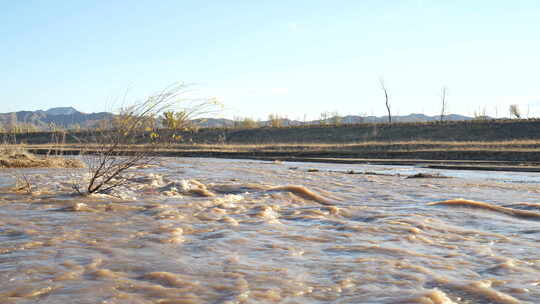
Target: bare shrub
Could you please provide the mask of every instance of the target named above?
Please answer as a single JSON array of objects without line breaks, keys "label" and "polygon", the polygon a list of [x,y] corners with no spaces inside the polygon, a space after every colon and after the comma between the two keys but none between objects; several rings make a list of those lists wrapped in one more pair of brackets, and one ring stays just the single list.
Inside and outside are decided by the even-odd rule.
[{"label": "bare shrub", "polygon": [[23,192],[27,194],[32,194],[34,190],[34,188],[28,177],[24,174],[16,175],[16,182],[14,190],[17,192]]},{"label": "bare shrub", "polygon": [[269,124],[271,127],[278,128],[283,126],[283,124],[284,118],[277,114],[270,114],[268,117]]},{"label": "bare shrub", "polygon": [[166,141],[170,143],[176,143],[182,141],[183,139],[181,132],[190,131],[197,131],[200,125],[207,120],[201,117],[204,115],[213,114],[223,107],[221,103],[215,98],[209,99],[177,99],[177,103],[181,102],[183,104],[182,109],[175,111],[172,109],[165,111],[162,115],[159,121],[165,129],[164,131],[159,133],[164,137],[159,141],[163,144]]},{"label": "bare shrub", "polygon": [[[152,163],[160,144],[168,142],[167,136],[161,136],[156,123],[160,114],[173,109],[181,103],[188,100],[182,97],[186,91],[187,86],[181,83],[168,87],[156,94],[149,97],[141,102],[122,108],[112,121],[102,123],[102,127],[92,132],[84,141],[86,148],[82,154],[88,166],[89,179],[87,185],[83,187],[79,184],[74,184],[73,187],[79,194],[105,193],[128,182],[125,176],[127,170]],[[182,115],[178,117],[172,111],[169,115],[173,127],[179,127],[192,116],[206,111],[212,104],[216,104],[214,99],[204,101],[198,100],[194,108],[181,110]],[[179,124],[174,125],[177,117]]]},{"label": "bare shrub", "polygon": [[329,122],[330,116],[331,118],[331,113],[328,111],[323,111],[325,112],[321,112],[319,118],[320,125],[327,125]]},{"label": "bare shrub", "polygon": [[235,117],[233,120],[233,126],[234,128],[249,129],[256,128],[258,127],[258,123],[253,119],[248,117],[241,118],[243,117]]},{"label": "bare shrub", "polygon": [[339,114],[338,111],[335,111],[331,113],[331,117],[330,119],[332,124],[335,125],[339,125],[341,124],[343,119],[342,118]]},{"label": "bare shrub", "polygon": [[483,121],[488,120],[489,118],[489,116],[487,114],[487,110],[486,106],[482,106],[484,107],[479,107],[478,110],[474,110],[473,114],[474,120]]},{"label": "bare shrub", "polygon": [[171,111],[167,111],[163,113],[163,115],[162,122],[167,129],[174,130],[181,130],[187,127],[190,123],[188,113],[184,111],[177,111],[179,112]]},{"label": "bare shrub", "polygon": [[51,149],[47,152],[47,156],[51,155],[52,154],[56,156],[62,156],[63,154],[63,150],[62,152],[61,147],[65,146],[66,142],[66,136],[67,134],[65,130],[57,130],[52,132],[51,133],[51,139],[50,143],[53,148]]}]

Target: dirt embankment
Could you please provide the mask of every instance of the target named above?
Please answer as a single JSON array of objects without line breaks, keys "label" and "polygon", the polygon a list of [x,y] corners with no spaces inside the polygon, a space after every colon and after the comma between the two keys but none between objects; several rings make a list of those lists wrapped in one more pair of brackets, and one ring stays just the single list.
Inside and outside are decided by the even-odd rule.
[{"label": "dirt embankment", "polygon": [[[382,123],[343,124],[337,125],[311,125],[275,128],[266,127],[245,129],[235,128],[203,128],[187,132],[172,132],[181,135],[185,142],[197,144],[242,144],[299,143],[303,144],[312,143],[330,143],[379,142],[418,141],[454,141],[458,142],[479,141],[503,141],[540,139],[540,119],[521,120],[485,120],[405,123],[396,123],[392,124]],[[17,141],[29,144],[50,144],[53,133],[49,132],[36,132],[25,134],[17,134]],[[83,131],[65,133],[65,144],[75,144],[81,142],[91,142],[93,132]],[[136,140],[140,143],[150,142],[150,134],[140,134]],[[159,130],[160,137],[167,137],[171,131],[165,130]]]},{"label": "dirt embankment", "polygon": [[[333,125],[317,125],[276,128],[267,127],[248,129],[209,128],[181,133],[182,141],[178,143],[159,146],[156,151],[159,156],[242,158],[273,160],[366,163],[386,162],[394,164],[418,164],[427,160],[438,162],[430,165],[450,164],[457,161],[466,162],[454,165],[489,162],[489,166],[511,166],[516,167],[540,165],[540,119],[532,120],[489,120],[417,123]],[[51,133],[35,133],[18,135],[16,140],[27,143],[30,150],[39,154],[47,153],[52,150],[59,150],[68,154],[77,154],[82,150],[92,153],[91,132],[79,132],[67,133],[64,145],[50,145]],[[137,145],[121,148],[126,151],[135,151],[149,142],[149,134],[139,134],[136,141]],[[166,138],[171,131],[160,130],[160,138]],[[90,144],[80,145],[82,141]]]},{"label": "dirt embankment", "polygon": [[14,148],[15,149],[4,149],[0,155],[0,168],[84,168],[85,166],[81,160],[54,156],[37,156],[26,151]]}]

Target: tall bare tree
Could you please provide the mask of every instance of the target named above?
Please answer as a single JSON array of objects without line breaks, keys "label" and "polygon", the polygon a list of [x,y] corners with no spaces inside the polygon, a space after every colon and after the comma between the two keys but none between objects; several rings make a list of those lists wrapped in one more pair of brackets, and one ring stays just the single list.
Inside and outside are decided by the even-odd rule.
[{"label": "tall bare tree", "polygon": [[447,103],[446,96],[447,98],[447,87],[443,86],[443,87],[441,90],[441,108],[440,121],[442,122],[446,113]]},{"label": "tall bare tree", "polygon": [[385,98],[385,104],[388,114],[388,121],[391,125],[392,121],[391,108],[391,106],[389,102],[389,94],[387,89],[383,78],[379,78],[380,88],[383,90]]}]

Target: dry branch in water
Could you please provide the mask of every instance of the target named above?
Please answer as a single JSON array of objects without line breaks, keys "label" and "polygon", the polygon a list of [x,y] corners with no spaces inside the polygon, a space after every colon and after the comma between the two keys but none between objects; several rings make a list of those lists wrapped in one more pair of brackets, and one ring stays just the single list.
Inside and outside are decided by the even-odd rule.
[{"label": "dry branch in water", "polygon": [[30,182],[27,176],[23,174],[21,175],[17,175],[16,178],[15,191],[20,192],[24,192],[27,194],[32,194],[33,190],[32,184]]}]

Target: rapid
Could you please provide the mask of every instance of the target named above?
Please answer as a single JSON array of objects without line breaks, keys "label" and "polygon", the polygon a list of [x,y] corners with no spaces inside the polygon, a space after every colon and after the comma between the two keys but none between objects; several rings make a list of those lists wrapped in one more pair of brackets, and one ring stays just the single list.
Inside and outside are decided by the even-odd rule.
[{"label": "rapid", "polygon": [[[534,173],[497,173],[433,170],[410,167],[274,162],[197,158],[159,158],[156,166],[129,170],[129,182],[106,195],[79,196],[71,188],[86,178],[87,169],[5,169],[0,172],[0,303],[136,303],[350,303],[491,304],[540,303],[540,178]],[[15,181],[23,176],[28,183],[28,191],[14,191]],[[422,178],[407,178],[420,171]]]}]

